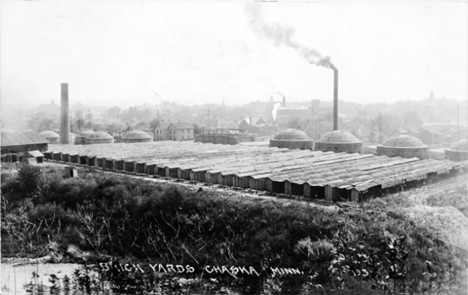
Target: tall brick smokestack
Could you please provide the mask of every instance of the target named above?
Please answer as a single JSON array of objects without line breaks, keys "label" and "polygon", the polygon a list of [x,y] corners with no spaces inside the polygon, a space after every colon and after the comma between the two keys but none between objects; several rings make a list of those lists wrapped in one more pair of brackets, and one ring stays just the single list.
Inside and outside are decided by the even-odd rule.
[{"label": "tall brick smokestack", "polygon": [[338,70],[334,67],[332,67],[332,68],[334,72],[334,94],[333,113],[333,130],[338,130]]},{"label": "tall brick smokestack", "polygon": [[283,95],[283,99],[282,97],[283,101],[282,103],[283,107],[286,107],[286,99]]},{"label": "tall brick smokestack", "polygon": [[60,139],[62,144],[69,144],[70,138],[70,128],[69,109],[68,88],[68,84],[66,83],[62,83],[61,86],[61,106],[60,135]]},{"label": "tall brick smokestack", "polygon": [[[260,5],[251,3],[251,5],[246,5],[245,10],[248,17],[248,21],[250,26],[258,36],[265,38],[273,42],[277,46],[285,46],[293,48],[309,62],[314,65],[330,68],[334,70],[334,94],[333,127],[334,131],[338,129],[338,72],[331,61],[329,56],[324,56],[317,50],[303,44],[295,39],[295,31],[293,27],[276,23],[272,23],[266,22],[263,18]],[[283,100],[283,107],[285,104],[285,100]]]}]

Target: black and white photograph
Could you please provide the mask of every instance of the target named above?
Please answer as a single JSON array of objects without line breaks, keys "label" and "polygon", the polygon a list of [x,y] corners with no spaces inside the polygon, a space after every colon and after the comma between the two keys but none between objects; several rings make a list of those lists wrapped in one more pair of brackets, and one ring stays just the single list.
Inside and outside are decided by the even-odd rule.
[{"label": "black and white photograph", "polygon": [[200,0],[0,0],[1,255],[0,294],[69,295],[193,294],[198,295],[468,295],[468,1],[246,0],[228,1]]}]

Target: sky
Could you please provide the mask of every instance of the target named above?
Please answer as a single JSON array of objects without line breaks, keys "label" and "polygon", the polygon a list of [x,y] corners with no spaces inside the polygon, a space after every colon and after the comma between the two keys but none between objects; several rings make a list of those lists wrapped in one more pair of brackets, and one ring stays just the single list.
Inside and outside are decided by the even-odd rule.
[{"label": "sky", "polygon": [[351,1],[324,2],[304,1],[273,2],[223,1],[93,1],[10,1],[0,1],[0,92],[2,106],[30,106],[60,101],[60,83],[69,83],[70,104],[131,106],[146,103],[156,104],[167,101],[190,105],[207,103],[236,105],[283,95],[290,101],[333,100],[333,70],[328,67],[327,60],[339,70],[339,99],[361,103],[390,103],[402,100],[424,100],[433,90],[436,97],[454,98],[460,101],[468,100],[468,1],[407,2]]}]

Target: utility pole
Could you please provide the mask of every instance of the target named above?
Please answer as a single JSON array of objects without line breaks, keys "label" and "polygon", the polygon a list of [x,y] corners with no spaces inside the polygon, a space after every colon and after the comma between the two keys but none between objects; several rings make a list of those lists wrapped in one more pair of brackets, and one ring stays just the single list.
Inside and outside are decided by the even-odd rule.
[{"label": "utility pole", "polygon": [[459,116],[459,102],[457,102],[457,132],[458,140],[460,140],[460,131]]},{"label": "utility pole", "polygon": [[379,143],[382,143],[382,119],[380,111],[379,114]]},{"label": "utility pole", "polygon": [[308,125],[307,130],[309,130],[309,134],[311,138],[314,138],[315,134],[314,133],[314,121],[313,123],[314,117],[314,107],[312,99],[311,101],[311,115],[310,120]]}]

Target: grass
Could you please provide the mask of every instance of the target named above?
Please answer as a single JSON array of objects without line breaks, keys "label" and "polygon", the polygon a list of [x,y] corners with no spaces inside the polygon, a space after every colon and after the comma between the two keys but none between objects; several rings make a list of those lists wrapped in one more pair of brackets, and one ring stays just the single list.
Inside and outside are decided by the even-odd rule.
[{"label": "grass", "polygon": [[431,230],[433,237],[441,240],[451,245],[468,252],[468,189],[467,174],[462,174],[436,183],[432,183],[421,187],[406,191],[388,195],[388,196],[371,200],[363,205],[366,209],[382,210],[394,212],[404,215],[417,224],[423,225]]}]

